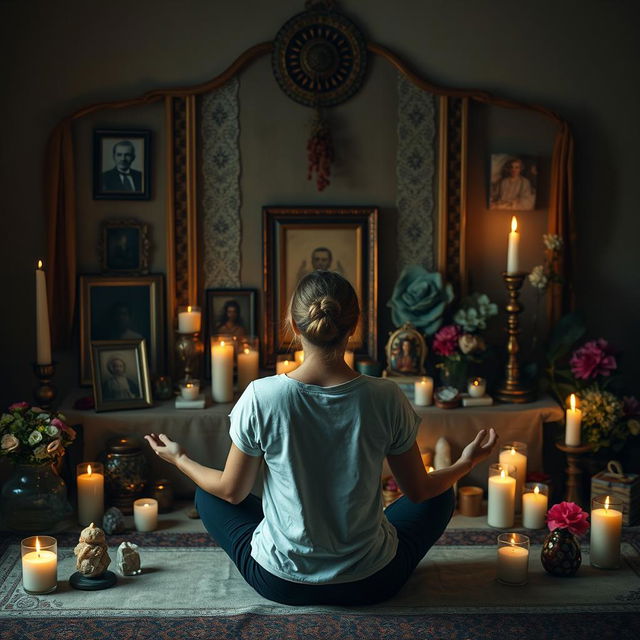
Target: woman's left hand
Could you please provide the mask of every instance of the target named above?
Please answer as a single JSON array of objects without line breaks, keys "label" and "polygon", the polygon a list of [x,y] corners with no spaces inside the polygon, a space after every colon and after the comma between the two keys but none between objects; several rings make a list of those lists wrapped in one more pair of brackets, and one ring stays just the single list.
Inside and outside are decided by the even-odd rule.
[{"label": "woman's left hand", "polygon": [[144,436],[144,437],[158,456],[167,461],[175,465],[176,465],[179,458],[186,453],[179,443],[172,441],[169,437],[164,434],[157,434],[152,433]]}]

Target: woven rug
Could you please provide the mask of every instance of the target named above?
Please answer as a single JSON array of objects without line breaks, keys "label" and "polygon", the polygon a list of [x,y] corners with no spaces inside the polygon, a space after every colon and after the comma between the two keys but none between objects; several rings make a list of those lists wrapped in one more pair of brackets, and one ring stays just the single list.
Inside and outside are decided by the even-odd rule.
[{"label": "woven rug", "polygon": [[31,596],[22,591],[19,544],[17,539],[3,541],[0,563],[0,627],[2,640],[18,638],[67,638],[77,640],[93,638],[362,638],[504,638],[506,630],[511,638],[587,638],[636,637],[632,632],[640,623],[640,533],[626,533],[622,547],[623,566],[615,571],[600,571],[589,566],[588,546],[583,545],[583,565],[575,578],[551,578],[541,567],[539,558],[542,533],[534,535],[528,585],[513,588],[495,582],[495,532],[484,530],[448,531],[422,562],[403,590],[393,599],[379,605],[357,608],[321,607],[286,607],[261,598],[244,582],[235,567],[208,536],[199,534],[139,534],[109,537],[111,557],[123,539],[139,543],[144,573],[138,576],[119,577],[116,587],[97,592],[77,591],[70,587],[67,579],[75,570],[72,550],[77,538],[68,534],[59,535],[58,591],[46,596]]}]

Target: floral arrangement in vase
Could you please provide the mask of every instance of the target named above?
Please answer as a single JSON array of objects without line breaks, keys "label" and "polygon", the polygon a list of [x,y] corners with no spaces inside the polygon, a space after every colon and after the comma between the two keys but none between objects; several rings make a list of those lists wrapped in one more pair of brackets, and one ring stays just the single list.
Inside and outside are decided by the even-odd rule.
[{"label": "floral arrangement in vase", "polygon": [[541,554],[541,562],[546,571],[552,575],[564,577],[574,575],[577,571],[581,564],[581,552],[579,543],[575,537],[586,533],[589,529],[588,514],[578,505],[572,502],[562,502],[551,507],[548,511],[546,517],[547,525],[550,531],[543,542]]},{"label": "floral arrangement in vase", "polygon": [[66,424],[64,415],[54,411],[48,411],[25,402],[19,402],[9,405],[7,412],[0,415],[0,454],[7,457],[16,463],[37,465],[57,461],[64,455],[65,449],[75,440],[76,434],[74,430]]},{"label": "floral arrangement in vase", "polygon": [[436,366],[441,369],[442,382],[460,389],[465,386],[469,362],[480,363],[486,351],[486,345],[484,339],[479,335],[479,331],[487,328],[487,320],[498,313],[497,305],[491,302],[486,294],[475,293],[463,300],[460,307],[453,315],[453,323],[441,327],[434,335],[432,346],[434,353],[440,357],[440,361]]},{"label": "floral arrangement in vase", "polygon": [[582,341],[586,329],[578,315],[571,314],[562,318],[556,329],[547,355],[549,388],[563,407],[571,393],[576,395],[582,415],[582,440],[591,445],[594,452],[604,449],[620,452],[630,436],[640,436],[640,404],[635,396],[622,392],[617,384],[619,354],[604,338]]}]

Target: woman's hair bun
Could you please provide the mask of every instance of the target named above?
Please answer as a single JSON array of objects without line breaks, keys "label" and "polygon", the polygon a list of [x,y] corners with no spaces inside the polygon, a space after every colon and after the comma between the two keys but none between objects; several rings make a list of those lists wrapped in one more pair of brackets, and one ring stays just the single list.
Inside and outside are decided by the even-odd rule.
[{"label": "woman's hair bun", "polygon": [[306,334],[311,340],[315,340],[323,342],[331,342],[338,335],[339,331],[337,324],[339,319],[341,307],[337,300],[329,296],[324,296],[310,304],[308,312],[308,324],[306,330]]}]

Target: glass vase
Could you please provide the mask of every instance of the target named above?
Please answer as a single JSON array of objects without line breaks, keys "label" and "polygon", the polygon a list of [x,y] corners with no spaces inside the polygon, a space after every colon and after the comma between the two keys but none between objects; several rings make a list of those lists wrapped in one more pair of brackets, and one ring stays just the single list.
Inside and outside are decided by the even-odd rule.
[{"label": "glass vase", "polygon": [[461,392],[467,392],[468,366],[468,362],[463,358],[459,360],[451,359],[445,359],[440,368],[440,386],[450,386],[455,388]]},{"label": "glass vase", "polygon": [[574,534],[564,528],[556,528],[547,535],[542,545],[541,558],[541,562],[545,570],[552,575],[562,577],[574,576],[581,564],[581,554],[580,545]]},{"label": "glass vase", "polygon": [[70,526],[73,509],[68,499],[66,485],[51,462],[40,464],[16,464],[11,475],[3,486],[1,496],[2,517],[5,528],[16,532],[33,534],[62,531]]}]

